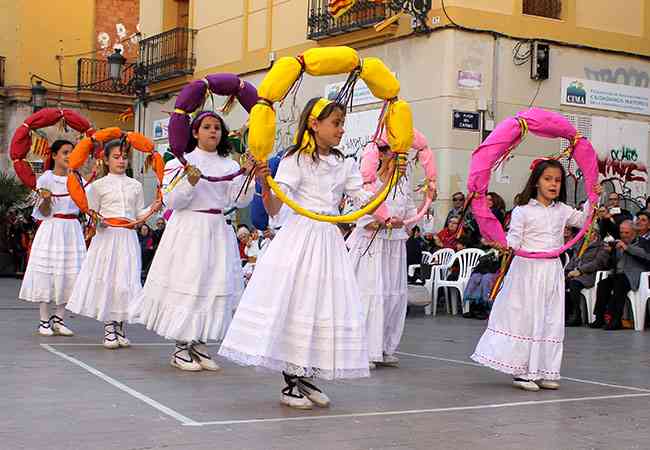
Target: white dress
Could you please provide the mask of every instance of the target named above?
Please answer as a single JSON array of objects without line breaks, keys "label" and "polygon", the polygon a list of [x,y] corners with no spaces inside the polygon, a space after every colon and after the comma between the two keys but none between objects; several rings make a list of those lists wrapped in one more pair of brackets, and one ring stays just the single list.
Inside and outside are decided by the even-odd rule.
[{"label": "white dress", "polygon": [[[75,218],[58,218],[54,215],[79,215],[79,209],[69,196],[52,198],[51,211],[50,216],[43,216],[38,209],[38,203],[34,208],[32,216],[37,220],[42,221],[35,235],[31,249],[30,256],[19,294],[19,298],[26,301],[48,303],[53,302],[57,305],[66,304],[71,294],[76,279],[86,255],[86,247],[80,222]],[[37,179],[37,188],[47,189],[54,194],[67,194],[66,181],[68,177],[55,175],[52,171],[47,170]]]},{"label": "white dress", "polygon": [[[222,213],[215,214],[201,211],[216,210],[224,211],[233,206],[244,207],[253,199],[254,184],[234,202],[246,177],[240,176],[231,181],[212,183],[202,179],[193,187],[185,177],[173,190],[165,195],[165,204],[174,211],[167,225],[151,265],[142,293],[132,308],[131,320],[143,324],[149,329],[166,338],[182,341],[221,339],[229,324],[242,287],[243,277],[232,267],[236,260],[239,265],[239,253],[231,226],[227,224]],[[188,163],[198,168],[204,175],[221,176],[236,172],[241,168],[234,160],[197,148],[186,156]],[[181,165],[176,159],[166,164],[167,176],[163,184],[169,184]]]},{"label": "white dress", "polygon": [[[74,286],[71,298],[67,306],[70,311],[102,321],[122,321],[128,319],[128,306],[141,291],[141,250],[136,231],[131,229],[98,226],[96,235],[92,239],[87,256]],[[87,191],[87,195],[89,208],[99,213],[105,218],[120,218],[134,220],[146,214],[148,210],[144,206],[143,188],[140,182],[125,175],[109,174],[93,182]]]},{"label": "white dress", "polygon": [[[559,380],[563,352],[565,303],[564,278],[563,268],[559,258],[547,259],[534,259],[515,256],[492,308],[487,328],[471,357],[475,361],[499,371],[528,380]],[[563,231],[565,226],[581,227],[588,216],[589,207],[586,203],[584,211],[575,210],[563,203],[556,202],[547,207],[533,199],[527,205],[516,207],[513,211],[507,239],[508,246],[516,250],[535,251],[547,251],[559,248],[563,245]]]},{"label": "white dress", "polygon": [[[364,228],[375,219],[371,216],[364,216],[359,221],[346,242],[350,251],[353,267],[359,284],[366,320],[366,329],[368,340],[368,349],[370,361],[383,361],[383,354],[391,355],[395,352],[403,334],[407,305],[407,268],[406,249],[407,231],[403,228],[391,230],[383,229],[372,239],[375,232]],[[395,195],[391,192],[385,202],[390,216],[405,219],[416,214],[417,210],[408,193],[399,187]],[[376,181],[376,188],[381,188],[382,182]]]},{"label": "white dress", "polygon": [[[302,216],[291,214],[258,262],[244,293],[229,330],[221,346],[219,354],[240,364],[257,366],[301,376],[314,376],[326,379],[367,377],[369,373],[364,317],[358,287],[342,235],[336,225],[312,220]],[[344,193],[361,203],[372,195],[362,189],[362,179],[352,159],[340,160],[333,155],[323,156],[317,164],[308,156],[301,156],[298,162],[295,154],[282,160],[275,178],[285,191],[301,205],[313,211],[334,215],[338,214],[338,205]]]}]

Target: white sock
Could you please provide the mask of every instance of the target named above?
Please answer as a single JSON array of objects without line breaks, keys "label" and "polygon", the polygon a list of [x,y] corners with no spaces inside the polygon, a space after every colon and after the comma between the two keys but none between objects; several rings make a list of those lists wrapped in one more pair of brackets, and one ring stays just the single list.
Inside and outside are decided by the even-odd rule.
[{"label": "white sock", "polygon": [[50,315],[49,317],[49,312],[48,303],[40,303],[39,308],[40,320],[43,321],[49,321]]}]

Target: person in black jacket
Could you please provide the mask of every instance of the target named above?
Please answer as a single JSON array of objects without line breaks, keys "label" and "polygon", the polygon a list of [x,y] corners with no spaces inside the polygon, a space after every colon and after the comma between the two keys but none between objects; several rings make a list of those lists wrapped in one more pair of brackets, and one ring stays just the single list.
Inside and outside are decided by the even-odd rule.
[{"label": "person in black jacket", "polygon": [[[639,289],[641,273],[650,269],[650,241],[638,238],[632,222],[627,220],[621,223],[619,230],[621,239],[608,246],[614,261],[614,273],[599,283],[597,290],[597,298],[594,313],[597,319],[589,326],[593,328],[605,327],[606,330],[617,330],[622,328],[622,315],[628,291]],[[609,324],[605,324],[605,313],[612,315]]]},{"label": "person in black jacket", "polygon": [[581,295],[581,290],[591,288],[595,285],[596,273],[602,270],[607,270],[610,258],[610,253],[605,247],[597,231],[591,233],[589,243],[583,255],[571,259],[565,268],[565,284],[566,326],[578,326],[582,325],[582,320],[580,311]]},{"label": "person in black jacket", "polygon": [[625,220],[632,220],[633,218],[632,214],[627,210],[620,207],[620,197],[618,193],[613,192],[608,194],[607,205],[598,209],[598,224],[603,240],[608,234],[615,239],[620,239],[619,230],[620,224]]}]

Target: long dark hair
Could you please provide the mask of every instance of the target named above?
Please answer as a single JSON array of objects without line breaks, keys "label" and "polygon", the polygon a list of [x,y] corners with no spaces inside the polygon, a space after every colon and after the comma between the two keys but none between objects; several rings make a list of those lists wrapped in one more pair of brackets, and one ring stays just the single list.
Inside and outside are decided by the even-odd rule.
[{"label": "long dark hair", "polygon": [[212,111],[201,111],[195,118],[191,125],[190,144],[188,147],[192,150],[198,145],[198,140],[194,137],[193,132],[199,129],[203,120],[208,117],[214,117],[219,121],[221,129],[221,137],[216,149],[218,154],[223,157],[228,157],[232,151],[232,147],[229,138],[228,140],[229,133],[229,129],[221,116]]},{"label": "long dark hair", "polygon": [[74,144],[67,140],[63,139],[59,139],[54,141],[50,147],[50,154],[47,161],[46,167],[51,170],[54,170],[54,157],[64,145],[69,145],[74,148]]},{"label": "long dark hair", "polygon": [[537,199],[538,193],[537,184],[543,173],[548,168],[558,168],[561,172],[561,179],[560,192],[558,197],[556,200],[560,202],[566,202],[567,195],[566,188],[566,174],[563,166],[559,161],[550,159],[552,160],[545,160],[535,165],[527,182],[522,192],[517,196],[519,196],[517,205],[522,206],[527,204],[532,199]]},{"label": "long dark hair", "polygon": [[[289,147],[285,153],[284,158],[288,157],[298,152],[303,145],[304,134],[306,130],[315,140],[314,132],[309,126],[309,117],[312,110],[315,105],[322,97],[314,97],[308,101],[301,114],[297,134],[298,138],[297,143]],[[345,115],[346,109],[344,105],[334,102],[332,102],[323,109],[317,118],[320,121],[325,119],[331,115],[335,110],[339,110]],[[340,159],[346,158],[340,150],[333,148],[331,148],[330,152]],[[318,161],[319,159],[318,151],[314,151],[311,156],[314,161]]]}]

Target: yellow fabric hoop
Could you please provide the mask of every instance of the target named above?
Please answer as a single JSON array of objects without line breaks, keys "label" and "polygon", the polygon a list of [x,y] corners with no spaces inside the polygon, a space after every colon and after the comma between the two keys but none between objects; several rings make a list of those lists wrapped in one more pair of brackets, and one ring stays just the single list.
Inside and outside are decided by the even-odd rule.
[{"label": "yellow fabric hoop", "polygon": [[[362,60],[356,51],[348,46],[312,48],[296,58],[292,57],[284,57],[279,59],[267,74],[258,89],[259,101],[251,110],[249,118],[249,151],[258,162],[266,161],[272,153],[274,145],[276,128],[276,115],[272,104],[283,99],[303,72],[316,76],[340,74],[359,70],[360,78],[364,80],[375,97],[388,101],[387,109],[384,120],[391,149],[401,157],[407,153],[413,141],[413,125],[411,109],[407,102],[398,99],[400,87],[399,82],[379,58],[366,58]],[[334,223],[352,222],[376,209],[386,198],[390,190],[400,178],[396,175],[378,197],[358,211],[341,216],[329,216],[315,213],[303,208],[285,195],[274,180],[269,179],[269,185],[278,198],[297,213],[318,221]],[[317,105],[322,109],[328,104],[323,98]]]},{"label": "yellow fabric hoop", "polygon": [[371,213],[376,209],[384,202],[391,190],[396,185],[400,177],[396,171],[391,179],[391,182],[387,184],[382,192],[370,202],[362,208],[357,211],[349,213],[345,215],[333,216],[316,213],[306,209],[301,206],[286,195],[272,177],[267,177],[266,179],[271,189],[279,200],[280,200],[294,211],[299,214],[317,221],[333,223],[347,223],[354,222],[364,216]]}]

